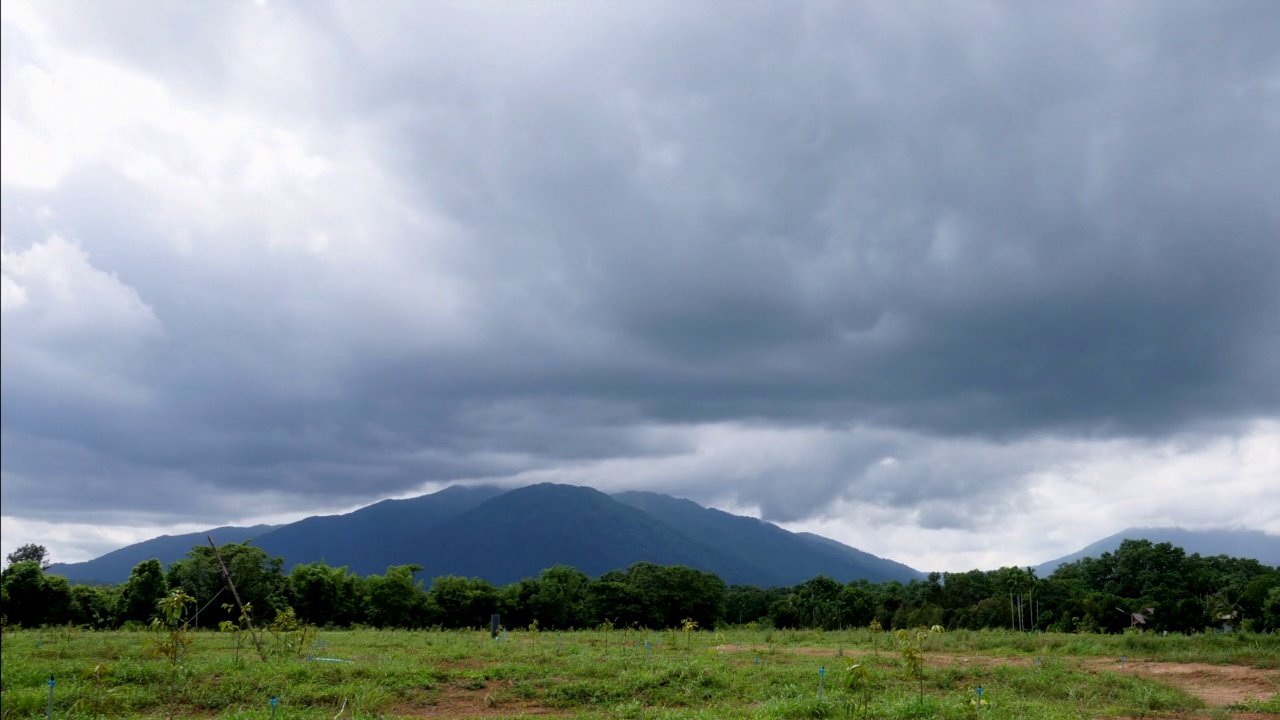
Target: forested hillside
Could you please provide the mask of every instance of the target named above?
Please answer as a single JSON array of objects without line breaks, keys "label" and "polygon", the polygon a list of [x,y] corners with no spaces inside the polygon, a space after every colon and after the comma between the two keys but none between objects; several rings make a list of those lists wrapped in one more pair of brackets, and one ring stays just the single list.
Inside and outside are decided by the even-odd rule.
[{"label": "forested hillside", "polygon": [[[728,583],[770,586],[795,584],[821,574],[846,582],[857,579],[907,581],[925,577],[920,571],[824,538],[793,532],[755,518],[737,516],[657,493],[630,492],[611,496],[588,487],[543,483],[515,489],[454,486],[420,497],[384,501],[341,515],[311,517],[279,527],[221,528],[211,532],[216,543],[248,542],[283,560],[286,573],[299,565],[322,562],[363,575],[380,573],[390,566],[417,564],[430,568],[433,575],[479,576],[501,586],[534,575],[555,564],[568,564],[593,577],[643,561],[691,567],[718,575]],[[137,564],[154,557],[166,568],[183,557],[192,544],[204,544],[205,534],[158,538],[122,548],[87,562],[56,565],[49,569],[75,583],[123,583]]]},{"label": "forested hillside", "polygon": [[[561,565],[499,588],[483,579],[443,575],[427,583],[420,565],[392,565],[384,574],[358,575],[320,563],[298,565],[285,574],[282,561],[249,544],[226,544],[219,548],[242,600],[251,606],[252,617],[269,620],[292,610],[298,620],[323,626],[432,627],[485,627],[491,613],[500,613],[506,626],[563,629],[601,626],[667,628],[693,621],[700,627],[755,623],[779,627],[835,629],[879,624],[883,629],[939,625],[949,629],[1012,628],[1025,631],[1120,632],[1133,626],[1156,632],[1188,633],[1222,629],[1277,631],[1280,627],[1280,570],[1250,559],[1190,555],[1168,543],[1125,541],[1116,552],[1072,562],[1042,579],[1030,567],[939,574],[906,583],[856,581],[844,585],[822,575],[788,587],[729,586],[716,574],[684,567],[642,562],[592,578],[577,569]],[[136,565],[126,583],[114,586],[72,585],[34,561],[13,562],[3,573],[1,608],[6,624],[26,626],[73,624],[101,629],[146,622],[155,614],[158,600],[178,590],[193,598],[191,622],[204,628],[239,619],[211,546],[197,546],[165,571],[156,559]]]}]

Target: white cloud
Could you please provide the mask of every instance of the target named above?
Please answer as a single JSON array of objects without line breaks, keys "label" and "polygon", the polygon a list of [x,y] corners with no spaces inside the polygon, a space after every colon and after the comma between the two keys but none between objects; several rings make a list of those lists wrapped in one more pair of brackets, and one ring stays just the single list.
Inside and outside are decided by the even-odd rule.
[{"label": "white cloud", "polygon": [[136,290],[122,282],[114,275],[94,267],[88,255],[80,246],[57,235],[52,236],[21,251],[12,247],[7,238],[0,237],[0,274],[5,284],[7,322],[26,322],[24,332],[56,342],[66,339],[76,341],[87,336],[147,335],[157,331],[157,320],[152,310],[139,296]]},{"label": "white cloud", "polygon": [[[992,499],[994,508],[975,508],[958,498],[939,498],[945,508],[958,513],[971,512],[981,520],[975,527],[922,527],[921,516],[939,509],[926,502],[909,513],[845,497],[816,519],[787,524],[787,528],[824,534],[859,548],[921,569],[955,571],[1011,565],[1035,565],[1073,552],[1094,541],[1130,527],[1247,528],[1280,535],[1280,505],[1273,500],[1280,494],[1280,422],[1260,419],[1238,439],[1188,434],[1161,441],[1111,440],[1057,442],[1053,453],[1015,443],[992,450],[1020,458],[1041,456],[1043,464],[1022,474],[1009,489],[1010,497]],[[961,464],[951,469],[951,476],[963,476],[967,469]]]}]

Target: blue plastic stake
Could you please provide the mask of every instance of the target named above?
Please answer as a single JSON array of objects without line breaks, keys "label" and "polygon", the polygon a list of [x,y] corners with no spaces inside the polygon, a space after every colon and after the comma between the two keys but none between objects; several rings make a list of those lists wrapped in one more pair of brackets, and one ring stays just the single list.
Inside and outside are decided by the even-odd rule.
[{"label": "blue plastic stake", "polygon": [[758,668],[759,662],[760,660],[758,656],[756,657],[755,658],[755,664]]},{"label": "blue plastic stake", "polygon": [[979,685],[976,689],[977,697],[977,710],[980,714],[982,706],[982,701],[983,687]]},{"label": "blue plastic stake", "polygon": [[272,697],[270,701],[271,711],[271,717],[274,719],[276,716],[277,707],[279,703],[278,697]]},{"label": "blue plastic stake", "polygon": [[819,682],[818,695],[819,700],[822,699],[825,674],[825,667],[821,667],[819,672],[820,678]]},{"label": "blue plastic stake", "polygon": [[1122,656],[1120,659],[1121,667],[1123,669],[1126,660],[1126,656]]},{"label": "blue plastic stake", "polygon": [[1042,664],[1042,658],[1037,656],[1036,660],[1036,664],[1037,668],[1040,668]]},{"label": "blue plastic stake", "polygon": [[650,662],[650,642],[645,640],[646,658],[646,663]]},{"label": "blue plastic stake", "polygon": [[54,693],[55,680],[52,674],[47,682],[49,691],[47,712],[46,717],[47,720],[51,720],[53,707]]}]

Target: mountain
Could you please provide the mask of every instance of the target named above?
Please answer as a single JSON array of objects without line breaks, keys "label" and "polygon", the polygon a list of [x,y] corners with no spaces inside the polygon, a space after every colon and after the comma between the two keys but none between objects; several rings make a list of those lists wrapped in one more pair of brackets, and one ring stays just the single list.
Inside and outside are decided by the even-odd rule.
[{"label": "mountain", "polygon": [[1035,568],[1038,576],[1043,577],[1053,572],[1058,566],[1088,557],[1098,557],[1107,552],[1113,552],[1118,549],[1122,541],[1128,539],[1144,539],[1156,543],[1168,543],[1184,549],[1188,555],[1214,556],[1221,555],[1255,559],[1268,566],[1280,567],[1280,536],[1247,530],[1209,530],[1199,531],[1165,527],[1167,528],[1130,528],[1093,543],[1075,553],[1041,564]]},{"label": "mountain", "polygon": [[[915,570],[818,536],[792,533],[769,523],[699,506],[692,502],[653,493],[623,493],[612,496],[587,487],[543,484],[508,491],[491,487],[453,487],[417,498],[384,501],[343,515],[313,517],[248,535],[242,531],[218,542],[249,539],[273,556],[284,557],[286,567],[322,560],[362,575],[384,572],[391,565],[420,564],[428,577],[452,574],[483,578],[499,586],[535,575],[555,564],[571,565],[593,577],[643,561],[683,565],[713,572],[730,584],[791,585],[821,574],[843,582],[859,578],[908,580],[922,576]],[[86,579],[122,582],[136,563],[157,556],[165,565],[184,556],[194,544],[206,542],[203,533],[149,541],[118,550],[94,561],[52,568],[74,582]],[[99,564],[111,557],[111,567]]]},{"label": "mountain", "polygon": [[558,563],[572,566],[593,577],[643,561],[666,565],[684,565],[719,573],[747,576],[752,569],[712,544],[696,542],[646,513],[619,502],[604,493],[587,487],[544,484],[517,489],[495,498],[424,533],[422,547],[432,547],[434,558],[428,567],[431,574],[477,575],[500,585],[537,575],[541,570]]},{"label": "mountain", "polygon": [[66,577],[70,582],[86,584],[123,582],[138,563],[151,558],[159,559],[164,566],[185,557],[194,545],[207,543],[209,535],[219,544],[249,541],[279,527],[270,525],[259,525],[250,527],[225,526],[197,533],[170,536],[165,535],[118,549],[92,560],[75,563],[53,563],[45,572]]},{"label": "mountain", "polygon": [[612,496],[618,501],[644,511],[668,525],[690,543],[705,543],[719,548],[732,559],[749,570],[740,575],[727,569],[718,573],[726,582],[766,586],[793,585],[820,575],[826,575],[842,581],[863,577],[874,582],[923,578],[923,574],[899,563],[883,559],[823,537],[806,533],[793,533],[767,522],[700,506],[692,501],[649,492],[624,492]]},{"label": "mountain", "polygon": [[314,516],[278,528],[255,539],[255,544],[271,555],[285,558],[286,566],[323,560],[333,567],[346,566],[356,574],[383,573],[389,565],[423,563],[423,554],[419,549],[425,547],[419,535],[429,528],[467,512],[487,501],[504,493],[503,489],[489,486],[475,487],[452,486],[436,493],[407,499],[382,501],[346,514],[330,516]]},{"label": "mountain", "polygon": [[[807,542],[831,550],[851,561],[868,574],[867,579],[879,582],[894,580],[906,582],[912,579],[925,579],[926,573],[914,569],[904,564],[877,556],[828,538],[808,532],[795,533]],[[882,580],[876,580],[871,576],[877,569],[882,576]]]}]

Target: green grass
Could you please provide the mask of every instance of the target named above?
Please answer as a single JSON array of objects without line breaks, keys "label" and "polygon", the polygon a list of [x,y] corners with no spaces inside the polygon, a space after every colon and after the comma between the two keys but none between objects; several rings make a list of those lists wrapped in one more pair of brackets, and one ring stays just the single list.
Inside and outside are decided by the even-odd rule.
[{"label": "green grass", "polygon": [[[1201,701],[1172,687],[1124,671],[1117,658],[1247,665],[1273,669],[1280,654],[1280,635],[1198,637],[1027,635],[1005,632],[952,632],[928,639],[922,699],[918,683],[907,679],[889,633],[874,636],[864,630],[825,633],[757,630],[682,633],[624,630],[563,633],[512,633],[498,642],[481,632],[322,631],[312,654],[351,662],[311,661],[293,654],[273,652],[265,664],[244,637],[237,653],[228,634],[198,632],[177,667],[148,653],[146,632],[6,632],[0,669],[0,714],[4,719],[45,717],[49,676],[55,677],[55,717],[167,717],[268,718],[271,697],[278,697],[277,719],[350,718],[445,716],[460,717],[516,716],[534,712],[586,718],[862,718],[862,698],[846,690],[846,667],[858,661],[870,670],[869,718],[1065,719],[1107,717],[1211,716]],[[1272,712],[1280,702],[1274,697],[1232,709]],[[972,663],[929,664],[930,656],[970,656]],[[978,713],[975,688],[982,685],[985,703]],[[822,698],[818,696],[819,671],[826,668]]]}]

